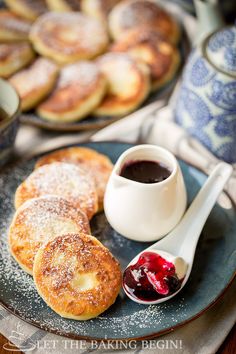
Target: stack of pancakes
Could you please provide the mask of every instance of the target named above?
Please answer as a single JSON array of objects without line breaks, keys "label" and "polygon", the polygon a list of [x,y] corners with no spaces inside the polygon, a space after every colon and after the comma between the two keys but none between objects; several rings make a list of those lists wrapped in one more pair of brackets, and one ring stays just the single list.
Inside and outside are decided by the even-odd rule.
[{"label": "stack of pancakes", "polygon": [[5,0],[8,9],[0,9],[0,77],[8,78],[19,94],[21,101],[21,110],[26,111],[35,109],[40,117],[47,120],[57,122],[74,122],[80,120],[89,115],[104,116],[123,116],[138,108],[152,91],[159,90],[174,77],[180,63],[180,56],[177,47],[180,37],[180,27],[176,20],[153,0],[42,0],[38,1],[26,0]]},{"label": "stack of pancakes", "polygon": [[97,212],[102,210],[105,187],[113,166],[108,157],[91,149],[82,147],[72,147],[65,149],[59,150],[44,156],[36,163],[35,169],[21,184],[16,190],[15,199],[15,205],[16,211],[9,229],[9,248],[11,253],[20,266],[33,277],[39,294],[52,309],[61,316],[81,320],[86,320],[98,316],[114,303],[121,287],[121,274],[120,265],[107,248],[91,235],[89,221]]}]

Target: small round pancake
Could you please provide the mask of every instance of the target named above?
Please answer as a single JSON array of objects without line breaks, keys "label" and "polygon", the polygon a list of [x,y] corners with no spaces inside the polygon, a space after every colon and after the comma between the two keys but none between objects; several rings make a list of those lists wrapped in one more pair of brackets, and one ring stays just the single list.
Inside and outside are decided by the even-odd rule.
[{"label": "small round pancake", "polygon": [[57,196],[46,196],[29,200],[19,207],[15,214],[9,230],[9,245],[11,253],[16,260],[23,269],[30,274],[32,274],[35,255],[42,244],[62,234],[71,233],[78,233],[82,232],[88,234],[90,233],[89,221],[86,215],[81,211],[74,208],[74,206],[65,199]]},{"label": "small round pancake", "polygon": [[62,12],[71,11],[79,11],[80,9],[80,0],[46,0],[47,5],[49,9],[49,10],[54,11]]},{"label": "small round pancake", "polygon": [[48,306],[61,316],[67,318],[78,320],[87,320],[96,317],[107,309],[115,302],[121,286],[121,270],[118,262],[112,255],[109,250],[100,243],[97,239],[92,236],[81,233],[59,236],[45,244],[40,248],[36,255],[33,270],[33,275],[37,290]]},{"label": "small round pancake", "polygon": [[26,111],[32,109],[50,93],[55,85],[58,74],[58,69],[56,65],[51,61],[45,58],[38,58],[31,66],[17,73],[11,77],[9,81],[15,88],[21,100],[21,110]]},{"label": "small round pancake", "polygon": [[23,19],[17,16],[11,12],[10,11],[1,9],[0,12],[0,42],[24,41],[28,40],[31,24]]},{"label": "small round pancake", "polygon": [[98,196],[98,203],[99,211],[103,210],[103,201],[107,182],[113,168],[113,164],[108,157],[104,155],[99,153],[92,149],[83,147],[72,147],[64,149],[58,150],[42,157],[38,160],[35,167],[37,168],[44,165],[59,161],[59,162],[63,162],[76,164],[80,166],[90,173],[94,179],[97,192]]},{"label": "small round pancake", "polygon": [[93,113],[99,116],[121,116],[131,112],[141,105],[148,95],[150,91],[150,73],[148,67],[143,63],[137,61],[127,54],[121,53],[107,53],[98,59],[97,61],[99,68],[106,78],[108,82],[108,92],[101,103]]},{"label": "small round pancake", "polygon": [[118,52],[128,52],[133,57],[141,60],[148,65],[150,70],[153,90],[159,89],[174,77],[179,66],[180,62],[180,57],[178,49],[170,43],[162,36],[156,32],[148,29],[141,31],[138,29],[130,30],[126,35],[124,35],[112,46],[111,51]]},{"label": "small round pancake", "polygon": [[126,0],[116,5],[109,15],[109,27],[112,37],[116,40],[129,31],[139,27],[140,33],[144,28],[148,28],[154,30],[163,35],[172,43],[176,44],[178,42],[180,35],[180,29],[178,24],[175,19],[154,1],[150,0]]},{"label": "small round pancake", "polygon": [[74,62],[78,60],[86,59],[90,59],[97,56],[107,48],[108,42],[108,35],[105,27],[98,21],[80,13],[72,12],[63,13],[57,12],[49,12],[39,18],[33,25],[30,32],[30,38],[37,52],[42,55],[50,58],[61,64],[65,64]]},{"label": "small round pancake", "polygon": [[27,65],[32,61],[34,57],[34,53],[30,45],[27,43],[21,42],[23,43],[10,43],[0,44],[0,77],[7,78],[22,68]]},{"label": "small round pancake", "polygon": [[109,13],[112,9],[120,0],[82,0],[81,3],[81,10],[86,14],[97,19],[105,22]]},{"label": "small round pancake", "polygon": [[33,21],[39,16],[46,12],[48,10],[46,4],[45,0],[4,0],[6,4],[12,11],[18,15],[31,21]]},{"label": "small round pancake", "polygon": [[101,102],[107,90],[107,83],[105,77],[98,69],[95,63],[82,61],[77,63],[71,64],[61,69],[60,75],[55,88],[48,98],[38,106],[37,113],[43,118],[50,121],[59,122],[73,122],[82,119],[95,109]]},{"label": "small round pancake", "polygon": [[42,166],[31,173],[25,181],[17,188],[15,196],[15,208],[17,209],[25,202],[30,199],[48,195],[55,195],[63,197],[73,204],[77,208],[85,212],[89,219],[98,211],[98,199],[94,181],[90,175],[85,170],[78,166],[71,164],[59,162],[56,162],[51,164]]}]

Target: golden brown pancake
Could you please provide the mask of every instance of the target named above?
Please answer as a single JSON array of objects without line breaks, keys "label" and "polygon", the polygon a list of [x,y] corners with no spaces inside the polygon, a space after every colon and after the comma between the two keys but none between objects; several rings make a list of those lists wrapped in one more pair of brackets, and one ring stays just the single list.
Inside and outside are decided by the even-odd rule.
[{"label": "golden brown pancake", "polygon": [[26,111],[33,108],[49,94],[52,90],[56,82],[58,74],[58,69],[56,65],[52,61],[45,58],[38,58],[31,66],[17,73],[11,77],[9,81],[15,88],[21,100],[21,110]]},{"label": "golden brown pancake", "polygon": [[94,181],[92,177],[85,170],[78,166],[71,164],[59,162],[56,162],[51,164],[42,166],[31,173],[21,185],[17,189],[15,195],[15,208],[17,209],[25,202],[30,199],[48,195],[55,195],[63,197],[73,204],[76,208],[84,211],[90,220],[97,211],[98,209],[98,199]]},{"label": "golden brown pancake", "polygon": [[0,77],[7,78],[20,69],[27,65],[32,61],[34,57],[34,53],[31,47],[28,43],[20,42],[22,43],[10,43],[0,44]]},{"label": "golden brown pancake", "polygon": [[47,5],[50,10],[53,11],[65,12],[68,11],[79,11],[80,9],[80,0],[46,0]]},{"label": "golden brown pancake", "polygon": [[62,235],[50,241],[42,246],[36,255],[33,270],[33,275],[37,290],[49,307],[51,308],[62,317],[80,320],[87,320],[96,317],[110,307],[115,301],[121,286],[121,270],[118,262],[112,255],[109,250],[102,245],[97,239],[92,236],[81,233],[75,234]]},{"label": "golden brown pancake", "polygon": [[39,18],[33,25],[30,32],[30,38],[37,52],[42,55],[50,58],[61,64],[71,63],[83,59],[90,59],[97,56],[107,48],[108,42],[108,35],[105,27],[98,21],[92,18],[78,12],[68,12],[64,13],[56,12],[49,12]]},{"label": "golden brown pancake", "polygon": [[35,168],[48,164],[59,161],[60,162],[72,163],[80,166],[88,171],[94,179],[97,192],[98,198],[99,211],[103,209],[103,202],[106,185],[110,175],[113,168],[113,164],[107,156],[103,155],[92,149],[83,147],[72,147],[64,149],[58,150],[48,154],[40,158],[36,163]]},{"label": "golden brown pancake", "polygon": [[29,33],[31,25],[30,22],[27,21],[17,16],[13,13],[7,10],[1,9],[0,12],[0,42],[24,41],[28,40]]},{"label": "golden brown pancake", "polygon": [[9,230],[9,245],[12,255],[23,269],[30,274],[32,274],[35,255],[42,244],[62,234],[71,233],[78,233],[82,232],[88,234],[90,233],[89,221],[87,217],[83,212],[76,208],[64,198],[56,196],[46,196],[29,200],[19,207],[15,214]]},{"label": "golden brown pancake", "polygon": [[4,0],[6,4],[12,11],[18,15],[31,21],[33,21],[39,16],[46,12],[48,10],[46,4],[45,0]]},{"label": "golden brown pancake", "polygon": [[108,53],[99,58],[97,62],[100,69],[105,76],[108,82],[108,92],[99,106],[95,109],[94,114],[101,116],[121,116],[131,112],[141,105],[150,92],[150,75],[148,67],[143,63],[135,60],[127,54],[121,53]]},{"label": "golden brown pancake", "polygon": [[106,21],[107,17],[109,13],[112,9],[120,0],[82,0],[81,3],[81,10],[86,14],[99,20]]},{"label": "golden brown pancake", "polygon": [[152,85],[152,89],[159,89],[174,77],[179,66],[180,62],[180,58],[179,51],[170,43],[162,36],[156,32],[147,29],[142,31],[135,29],[125,34],[112,46],[111,50],[115,52],[127,52],[133,57],[141,60],[149,66],[151,75]]},{"label": "golden brown pancake", "polygon": [[56,122],[73,122],[82,119],[95,109],[101,102],[106,92],[107,87],[107,83],[103,74],[99,72],[98,68],[94,63],[82,61],[77,63],[71,64],[61,69],[60,75],[55,88],[49,97],[44,102],[40,104],[37,110],[38,114],[44,119]]},{"label": "golden brown pancake", "polygon": [[109,27],[112,37],[116,40],[129,31],[139,27],[140,33],[144,28],[148,28],[154,30],[163,35],[172,43],[177,43],[179,39],[180,35],[180,31],[179,26],[174,18],[161,7],[154,1],[150,0],[127,0],[117,4],[111,12],[109,16]]}]

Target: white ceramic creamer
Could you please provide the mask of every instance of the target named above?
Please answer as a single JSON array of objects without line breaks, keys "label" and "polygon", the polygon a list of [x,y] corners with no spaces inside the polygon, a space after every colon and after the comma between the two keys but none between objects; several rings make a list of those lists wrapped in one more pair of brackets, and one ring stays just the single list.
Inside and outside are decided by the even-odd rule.
[{"label": "white ceramic creamer", "polygon": [[[145,145],[147,144],[133,147],[125,151],[120,157],[115,165],[108,182],[104,200],[104,210],[109,223],[118,232],[122,235],[130,239],[145,242],[158,240],[174,228],[184,214],[187,199],[185,186],[181,170],[177,161],[173,154],[166,150],[155,145]],[[154,161],[165,164],[171,172],[170,176],[163,181],[149,184],[137,182],[120,176],[121,171],[123,166],[129,162],[133,162],[138,160],[145,161]]]}]

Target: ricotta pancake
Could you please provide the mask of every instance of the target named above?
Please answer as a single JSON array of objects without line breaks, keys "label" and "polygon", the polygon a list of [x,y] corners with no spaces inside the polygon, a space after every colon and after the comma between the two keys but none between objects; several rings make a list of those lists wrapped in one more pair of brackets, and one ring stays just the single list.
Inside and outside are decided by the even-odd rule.
[{"label": "ricotta pancake", "polygon": [[1,9],[0,10],[0,42],[24,41],[28,40],[31,24],[23,19],[17,16],[13,13],[7,10]]},{"label": "ricotta pancake", "polygon": [[146,29],[142,31],[135,29],[124,35],[112,46],[111,50],[115,52],[128,52],[133,57],[142,61],[148,65],[151,73],[152,89],[159,89],[162,87],[175,76],[180,64],[180,57],[178,49],[170,43],[162,36],[160,36],[157,32]]},{"label": "ricotta pancake", "polygon": [[19,207],[15,214],[9,230],[9,247],[12,255],[23,269],[27,272],[32,275],[34,259],[39,248],[46,242],[62,234],[71,233],[78,233],[82,232],[88,234],[90,233],[89,221],[86,215],[81,211],[75,208],[72,204],[62,197],[54,196],[46,196],[29,200]]},{"label": "ricotta pancake", "polygon": [[137,61],[127,54],[121,53],[108,53],[99,58],[97,61],[99,68],[106,78],[108,82],[108,92],[99,106],[95,109],[94,114],[100,116],[121,116],[131,112],[141,105],[148,95],[150,91],[150,73],[148,67],[143,63]]},{"label": "ricotta pancake", "polygon": [[89,16],[90,16],[102,21],[106,21],[109,13],[112,9],[120,0],[82,0],[81,3],[81,8],[83,12]]},{"label": "ricotta pancake", "polygon": [[90,220],[97,211],[98,209],[98,199],[94,181],[90,175],[85,170],[78,166],[71,164],[59,162],[56,162],[51,164],[40,167],[31,173],[21,185],[17,188],[15,196],[15,207],[17,209],[28,200],[34,198],[47,195],[55,195],[60,196],[66,199],[78,209],[84,211]]},{"label": "ricotta pancake", "polygon": [[33,21],[39,16],[46,12],[48,10],[46,4],[45,0],[4,0],[6,4],[12,11],[18,15],[31,21]]},{"label": "ricotta pancake", "polygon": [[178,24],[176,20],[168,13],[154,1],[150,0],[127,0],[119,3],[114,7],[109,16],[109,27],[112,37],[116,40],[129,31],[139,27],[140,33],[144,28],[148,28],[154,30],[166,37],[170,42],[175,44],[179,41],[180,35],[180,29]]},{"label": "ricotta pancake", "polygon": [[80,62],[71,64],[61,69],[60,75],[55,88],[47,99],[38,106],[37,113],[44,119],[56,122],[72,122],[80,120],[86,116],[98,106],[102,100],[107,90],[107,83],[104,75],[100,72],[95,64],[91,62],[82,61]]},{"label": "ricotta pancake", "polygon": [[10,76],[14,73],[30,63],[33,60],[34,56],[34,51],[33,53],[31,46],[27,43],[22,43],[10,43],[0,44],[0,77],[4,78],[8,78]]},{"label": "ricotta pancake", "polygon": [[55,85],[58,74],[58,69],[56,65],[51,61],[45,58],[38,58],[31,66],[25,69],[20,71],[11,77],[9,81],[15,88],[21,100],[21,110],[26,111],[32,109],[50,93]]},{"label": "ricotta pancake", "polygon": [[107,31],[101,22],[78,12],[67,12],[63,13],[57,12],[49,12],[39,18],[33,25],[30,32],[30,38],[36,51],[42,55],[50,58],[61,64],[71,63],[83,59],[90,59],[95,57],[106,50],[109,41]]},{"label": "ricotta pancake", "polygon": [[50,10],[53,11],[63,12],[70,11],[79,11],[80,9],[80,0],[46,0],[47,5]]},{"label": "ricotta pancake", "polygon": [[62,317],[78,320],[87,320],[96,317],[110,307],[115,301],[121,287],[121,270],[118,262],[112,255],[109,250],[102,245],[97,239],[92,236],[81,233],[58,236],[45,244],[39,249],[36,255],[33,270],[33,275],[37,290],[49,307]]},{"label": "ricotta pancake", "polygon": [[103,209],[103,202],[106,186],[110,175],[113,168],[113,164],[108,157],[104,155],[99,153],[92,149],[84,147],[75,147],[77,146],[68,148],[55,151],[44,156],[40,158],[37,162],[35,167],[37,168],[46,164],[57,162],[61,162],[72,163],[80,166],[91,174],[95,181],[95,184],[98,196],[98,203],[99,211]]}]

